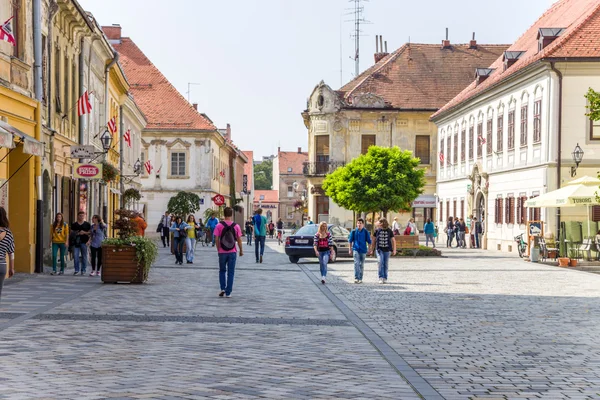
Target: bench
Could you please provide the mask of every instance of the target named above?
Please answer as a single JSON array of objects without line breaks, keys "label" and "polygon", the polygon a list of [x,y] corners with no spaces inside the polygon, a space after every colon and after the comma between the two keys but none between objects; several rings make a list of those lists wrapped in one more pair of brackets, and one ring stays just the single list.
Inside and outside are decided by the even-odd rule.
[{"label": "bench", "polygon": [[408,249],[412,251],[415,258],[419,250],[419,235],[396,235],[395,238],[397,251],[404,249]]}]

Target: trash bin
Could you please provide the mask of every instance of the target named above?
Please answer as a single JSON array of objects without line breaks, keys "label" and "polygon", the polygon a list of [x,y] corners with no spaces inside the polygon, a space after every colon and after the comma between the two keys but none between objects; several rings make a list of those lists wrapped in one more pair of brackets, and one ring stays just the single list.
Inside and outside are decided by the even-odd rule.
[{"label": "trash bin", "polygon": [[540,251],[539,247],[533,247],[532,249],[531,247],[530,260],[532,262],[539,262]]}]

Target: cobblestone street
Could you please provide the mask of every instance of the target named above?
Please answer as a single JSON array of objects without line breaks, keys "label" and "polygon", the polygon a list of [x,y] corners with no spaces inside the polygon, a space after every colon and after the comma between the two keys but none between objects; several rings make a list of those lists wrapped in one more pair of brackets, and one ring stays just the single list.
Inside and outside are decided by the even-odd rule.
[{"label": "cobblestone street", "polygon": [[197,247],[195,265],[176,266],[174,258],[163,249],[146,285],[102,285],[98,277],[78,276],[66,276],[20,275],[6,284],[0,306],[0,399],[89,399],[110,398],[133,399],[151,398],[172,399],[334,398],[395,399],[600,399],[600,275],[523,262],[515,256],[500,253],[450,250],[443,259],[392,259],[388,285],[377,284],[375,259],[368,259],[363,285],[353,284],[353,264],[347,259],[331,265],[327,285],[320,285],[318,264],[310,259],[299,265],[290,264],[281,247],[269,242],[264,264],[254,264],[253,247],[238,262],[232,299],[219,298],[215,249]]}]

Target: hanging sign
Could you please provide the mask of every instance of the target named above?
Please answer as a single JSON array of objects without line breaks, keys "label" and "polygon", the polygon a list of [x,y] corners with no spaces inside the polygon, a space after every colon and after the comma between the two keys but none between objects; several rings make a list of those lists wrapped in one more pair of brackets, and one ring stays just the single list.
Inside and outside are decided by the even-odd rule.
[{"label": "hanging sign", "polygon": [[76,163],[74,166],[74,178],[83,179],[102,179],[102,164],[82,163]]},{"label": "hanging sign", "polygon": [[245,174],[243,176],[243,189],[242,189],[245,194],[249,193],[248,192],[248,176],[249,175]]},{"label": "hanging sign", "polygon": [[76,145],[74,146],[70,146],[70,154],[71,158],[94,158],[95,148],[93,145]]},{"label": "hanging sign", "polygon": [[45,152],[44,149],[44,144],[36,140],[33,140],[26,138],[23,144],[23,151],[24,153],[36,156],[43,157]]},{"label": "hanging sign", "polygon": [[11,133],[0,127],[0,147],[7,148],[14,148],[15,144],[13,139],[13,135]]},{"label": "hanging sign", "polygon": [[220,206],[224,205],[225,203],[225,197],[219,194],[215,196],[212,199],[215,205]]}]

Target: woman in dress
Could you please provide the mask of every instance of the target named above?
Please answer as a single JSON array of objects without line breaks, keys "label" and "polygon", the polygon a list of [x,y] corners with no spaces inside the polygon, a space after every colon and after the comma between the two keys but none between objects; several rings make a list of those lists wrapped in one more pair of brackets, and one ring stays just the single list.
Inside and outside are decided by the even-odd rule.
[{"label": "woman in dress", "polygon": [[[6,211],[3,207],[0,207],[0,299],[1,297],[2,289],[5,277],[8,269],[8,278],[12,277],[14,274],[14,255],[15,247],[13,235],[9,228],[9,223]],[[9,257],[9,263],[7,268],[6,258],[7,254]]]}]

